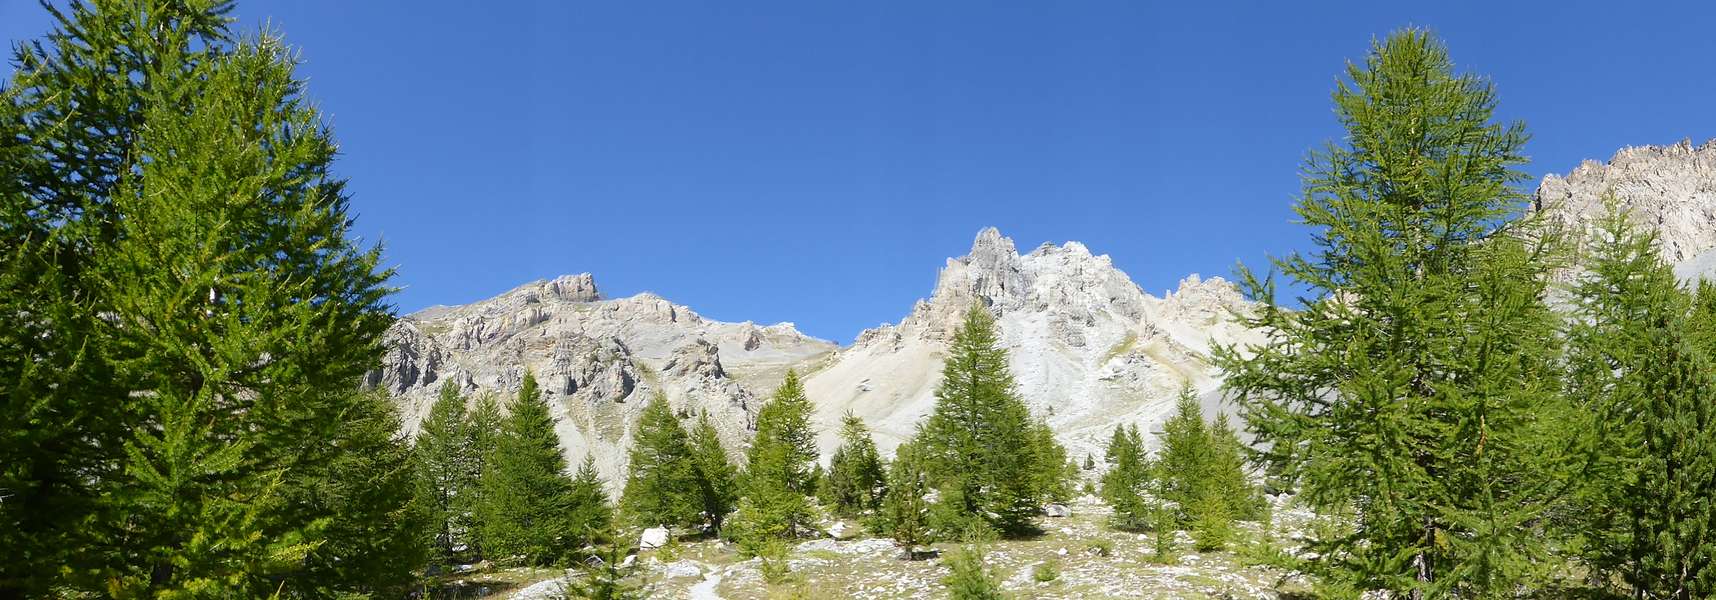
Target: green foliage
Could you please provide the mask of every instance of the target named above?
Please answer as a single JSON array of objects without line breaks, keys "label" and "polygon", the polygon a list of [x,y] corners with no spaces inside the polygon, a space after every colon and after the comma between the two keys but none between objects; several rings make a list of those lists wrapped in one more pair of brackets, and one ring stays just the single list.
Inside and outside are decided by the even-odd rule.
[{"label": "green foliage", "polygon": [[1069,459],[1067,451],[1055,438],[1053,431],[1045,421],[1037,420],[1030,427],[1030,454],[1033,460],[1032,467],[1033,484],[1040,500],[1056,502],[1068,502],[1073,496],[1073,482],[1078,476],[1079,467]]},{"label": "green foliage", "polygon": [[1640,232],[1610,200],[1609,214],[1599,221],[1587,275],[1574,287],[1576,317],[1570,328],[1570,396],[1581,400],[1589,418],[1586,478],[1573,503],[1592,569],[1618,575],[1638,598],[1701,598],[1716,594],[1716,568],[1710,567],[1716,549],[1716,508],[1709,500],[1716,496],[1716,388],[1710,347],[1697,344],[1716,322],[1698,319],[1711,313],[1698,305],[1711,305],[1710,287],[1701,287],[1696,298],[1679,285],[1671,268],[1661,260],[1654,233]]},{"label": "green foliage", "polygon": [[1014,380],[1008,369],[1006,352],[1000,346],[992,315],[980,305],[969,310],[948,351],[933,413],[921,426],[917,437],[926,467],[942,493],[941,510],[952,520],[975,518],[1006,534],[1018,534],[1032,530],[1042,497],[1040,469],[1027,408],[1016,394]]},{"label": "green foliage", "polygon": [[636,547],[620,542],[619,535],[611,530],[601,534],[593,533],[600,530],[587,530],[586,536],[601,541],[590,554],[574,564],[580,577],[564,579],[559,597],[564,600],[641,600],[651,597],[652,589],[642,580],[635,563],[629,566],[624,562],[627,556],[636,552]]},{"label": "green foliage", "polygon": [[691,449],[695,474],[702,513],[712,530],[719,532],[727,515],[735,509],[739,487],[735,469],[721,443],[717,432],[706,415],[701,415],[691,434]]},{"label": "green foliage", "polygon": [[574,481],[567,473],[567,466],[554,429],[554,421],[532,374],[526,371],[517,396],[510,406],[482,476],[483,504],[479,513],[484,547],[492,559],[511,560],[516,557],[531,565],[547,565],[559,561],[584,544],[585,531],[573,529],[572,514],[587,515],[592,508],[574,504]]},{"label": "green foliage", "polygon": [[949,598],[956,600],[1004,600],[1006,596],[1001,589],[1001,579],[984,564],[984,551],[980,545],[965,545],[953,551],[946,562],[951,572],[942,581],[948,587]]},{"label": "green foliage", "polygon": [[929,525],[930,508],[925,496],[930,492],[929,479],[916,443],[909,442],[899,446],[889,469],[887,492],[884,500],[883,511],[889,536],[901,547],[907,560],[916,558],[916,547],[932,542],[934,537]]},{"label": "green foliage", "polygon": [[770,585],[779,585],[792,583],[794,579],[787,560],[787,545],[781,538],[769,538],[758,542],[755,554],[759,559],[759,570],[765,582]]},{"label": "green foliage", "polygon": [[627,482],[619,506],[629,522],[642,527],[689,527],[702,522],[703,506],[695,459],[687,434],[677,421],[665,396],[657,393],[646,405],[633,431]]},{"label": "green foliage", "polygon": [[1538,525],[1574,476],[1568,470],[1567,408],[1558,392],[1556,319],[1543,300],[1557,239],[1532,218],[1507,220],[1523,211],[1523,126],[1492,123],[1496,99],[1489,81],[1455,73],[1445,48],[1424,31],[1404,29],[1376,43],[1366,60],[1350,65],[1334,94],[1336,113],[1347,133],[1344,143],[1312,153],[1305,166],[1304,193],[1294,210],[1312,230],[1313,251],[1275,261],[1275,267],[1307,292],[1304,304],[1284,307],[1274,298],[1274,283],[1240,269],[1248,294],[1265,305],[1244,323],[1270,334],[1265,344],[1217,351],[1229,396],[1239,402],[1266,460],[1322,512],[1351,511],[1356,517],[1353,535],[1319,540],[1311,570],[1329,580],[1353,582],[1354,588],[1433,597],[1507,596],[1537,580],[1550,545]]},{"label": "green foliage", "polygon": [[1151,560],[1159,564],[1171,564],[1175,561],[1174,546],[1176,539],[1176,520],[1174,511],[1158,506],[1150,514],[1152,525],[1153,554]]},{"label": "green foliage", "polygon": [[879,510],[887,492],[886,469],[867,428],[861,419],[849,412],[843,417],[841,433],[842,443],[831,459],[828,480],[829,495],[836,513],[848,516],[861,516]]},{"label": "green foliage", "polygon": [[1128,531],[1138,531],[1147,528],[1156,503],[1147,501],[1143,493],[1153,485],[1152,466],[1148,460],[1141,436],[1135,425],[1116,425],[1105,455],[1110,468],[1103,474],[1101,494],[1114,510],[1109,524],[1115,528]]},{"label": "green foliage", "polygon": [[1162,482],[1163,498],[1175,506],[1182,523],[1188,523],[1194,506],[1205,495],[1209,469],[1212,462],[1212,445],[1197,397],[1189,385],[1183,386],[1176,403],[1175,413],[1162,425],[1160,469],[1163,474]]},{"label": "green foliage", "polygon": [[1096,538],[1087,542],[1085,550],[1092,555],[1100,557],[1111,557],[1114,553],[1114,546],[1111,540],[1104,538]]},{"label": "green foliage", "polygon": [[474,517],[479,507],[471,503],[477,494],[481,466],[479,452],[471,444],[473,440],[465,400],[455,383],[448,381],[442,386],[437,400],[421,424],[414,445],[414,462],[418,470],[419,494],[433,533],[434,560],[441,565],[454,564],[458,548],[469,548],[475,545],[476,530]]},{"label": "green foliage", "polygon": [[1032,579],[1040,583],[1045,583],[1053,581],[1060,577],[1061,572],[1059,560],[1051,558],[1034,566],[1032,573]]},{"label": "green foliage", "polygon": [[[361,248],[350,237],[344,182],[330,173],[337,143],[305,100],[290,52],[272,36],[234,44],[225,1],[150,2],[117,0],[50,9],[56,28],[39,44],[14,45],[14,71],[0,96],[0,336],[0,486],[6,498],[0,505],[0,596],[323,596],[390,589],[424,558],[417,535],[405,447],[384,428],[391,416],[354,388],[380,355],[380,334],[391,322],[378,250]],[[388,565],[367,574],[329,566],[336,563]],[[373,452],[365,458],[339,455],[353,448]],[[354,528],[373,539],[354,539],[341,526]]]},{"label": "green foliage", "polygon": [[1195,549],[1201,553],[1226,549],[1233,535],[1233,517],[1229,503],[1221,497],[1214,494],[1204,494],[1197,497],[1188,511],[1191,517],[1192,533]]},{"label": "green foliage", "polygon": [[613,507],[605,488],[607,484],[601,477],[596,468],[593,454],[586,454],[574,476],[568,495],[567,530],[580,539],[591,541],[591,532],[609,532],[616,526]]},{"label": "green foliage", "polygon": [[813,519],[812,504],[808,496],[814,493],[811,468],[817,457],[814,433],[810,426],[811,407],[796,373],[790,370],[771,400],[759,410],[756,435],[748,454],[748,463],[743,479],[745,489],[732,534],[744,551],[751,552],[767,540],[797,537],[810,530]]}]

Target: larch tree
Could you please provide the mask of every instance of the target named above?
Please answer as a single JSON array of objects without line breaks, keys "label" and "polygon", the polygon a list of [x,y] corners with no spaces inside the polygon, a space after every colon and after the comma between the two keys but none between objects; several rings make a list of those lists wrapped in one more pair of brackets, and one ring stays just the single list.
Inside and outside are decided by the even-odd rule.
[{"label": "larch tree", "polygon": [[[59,322],[55,306],[12,316],[46,335],[23,354],[25,377],[8,401],[23,400],[23,418],[63,421],[23,435],[48,436],[37,449],[4,461],[29,470],[13,506],[30,512],[12,550],[27,559],[59,555],[65,564],[17,579],[7,574],[0,586],[39,591],[44,585],[124,596],[386,593],[402,589],[401,575],[424,559],[415,521],[407,516],[414,502],[405,442],[385,428],[394,415],[357,389],[364,373],[380,362],[382,333],[393,320],[378,248],[361,248],[351,236],[344,181],[331,174],[337,144],[303,94],[290,49],[270,35],[234,44],[225,39],[225,2],[74,4],[47,46],[26,46],[21,89],[8,92],[4,120],[23,126],[54,158],[7,176],[55,175],[30,185],[40,202],[29,214],[52,221],[23,226],[21,245],[43,249],[76,230],[76,246],[28,283],[50,299],[67,292],[87,300],[88,316]],[[49,392],[31,387],[63,356],[54,345],[76,338],[80,356]],[[78,121],[77,133],[38,120],[57,114]],[[388,565],[371,573],[335,565]],[[361,458],[342,455],[353,448],[372,453]],[[91,103],[65,114],[82,96]],[[33,503],[57,495],[53,508]],[[90,460],[73,472],[55,470]],[[375,539],[352,539],[354,529]]]},{"label": "larch tree", "polygon": [[509,405],[487,467],[482,474],[482,542],[491,559],[507,561],[518,560],[530,565],[550,565],[564,559],[584,543],[583,532],[573,531],[569,516],[579,508],[573,505],[574,481],[567,471],[567,464],[554,429],[554,419],[533,375],[526,371],[517,395]]},{"label": "larch tree", "polygon": [[693,527],[702,523],[703,517],[696,467],[688,436],[677,420],[664,394],[657,393],[647,403],[633,431],[627,480],[620,502],[620,508],[627,521],[642,527]]},{"label": "larch tree", "polygon": [[887,489],[887,473],[868,428],[860,418],[849,412],[843,415],[841,433],[842,443],[830,460],[829,479],[829,493],[836,512],[849,516],[861,516],[873,513],[880,508]]},{"label": "larch tree", "polygon": [[810,530],[813,515],[810,497],[814,492],[812,475],[818,454],[814,432],[810,424],[812,408],[796,372],[789,370],[782,384],[758,412],[756,434],[747,455],[747,463],[742,480],[744,491],[738,512],[739,518],[734,535],[749,552],[768,541],[796,537]]},{"label": "larch tree", "polygon": [[1353,534],[1318,541],[1311,567],[1332,588],[1383,590],[1411,598],[1504,596],[1536,581],[1549,546],[1540,528],[1545,514],[1568,491],[1570,450],[1556,369],[1561,345],[1545,295],[1559,246],[1536,217],[1524,217],[1524,126],[1494,122],[1496,97],[1490,81],[1456,72],[1444,46],[1425,31],[1407,28],[1376,42],[1365,60],[1350,65],[1334,93],[1335,112],[1346,131],[1344,142],[1310,154],[1295,212],[1312,231],[1312,250],[1274,261],[1274,267],[1305,292],[1301,302],[1284,306],[1275,296],[1274,281],[1241,269],[1242,286],[1263,305],[1244,324],[1269,333],[1262,344],[1218,350],[1228,396],[1236,400],[1267,461],[1301,487],[1301,497],[1323,511],[1353,515]]},{"label": "larch tree", "polygon": [[719,532],[727,516],[736,508],[739,492],[737,472],[720,440],[717,431],[705,414],[700,416],[692,432],[690,441],[701,509],[705,520],[712,531]]},{"label": "larch tree", "polygon": [[442,385],[436,401],[421,424],[415,440],[414,451],[424,503],[433,531],[434,558],[442,564],[452,564],[458,554],[473,547],[472,538],[475,532],[473,517],[476,507],[470,504],[478,486],[479,458],[471,444],[470,422],[465,400],[457,384],[449,380]]},{"label": "larch tree", "polygon": [[[1590,565],[1596,572],[1619,577],[1634,597],[1684,599],[1709,597],[1716,593],[1716,516],[1716,405],[1716,369],[1710,347],[1698,343],[1712,323],[1699,320],[1709,313],[1694,307],[1695,299],[1678,281],[1671,267],[1661,259],[1654,232],[1639,230],[1611,199],[1608,214],[1596,222],[1591,253],[1573,290],[1575,309],[1568,334],[1570,363],[1569,396],[1580,400],[1587,420],[1588,457],[1576,508]],[[1710,303],[1707,286],[1696,301]]]},{"label": "larch tree", "polygon": [[970,309],[950,345],[932,414],[921,426],[917,435],[926,465],[942,494],[942,513],[953,519],[974,520],[1003,534],[1021,534],[1034,527],[1034,517],[1041,512],[1041,494],[1029,412],[1018,394],[989,309],[979,305]]}]

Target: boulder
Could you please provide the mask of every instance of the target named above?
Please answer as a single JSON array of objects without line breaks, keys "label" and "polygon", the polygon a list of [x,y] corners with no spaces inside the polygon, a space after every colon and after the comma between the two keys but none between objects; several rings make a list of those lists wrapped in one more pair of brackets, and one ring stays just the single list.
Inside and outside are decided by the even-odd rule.
[{"label": "boulder", "polygon": [[1063,504],[1048,504],[1044,509],[1045,515],[1049,517],[1062,518],[1068,517],[1072,515],[1070,508]]},{"label": "boulder", "polygon": [[640,536],[639,545],[641,549],[653,549],[663,547],[668,541],[669,537],[669,533],[668,529],[661,527],[645,529]]},{"label": "boulder", "polygon": [[847,524],[843,521],[837,521],[827,528],[827,533],[832,537],[839,540],[848,540],[857,537],[859,532],[859,528]]}]

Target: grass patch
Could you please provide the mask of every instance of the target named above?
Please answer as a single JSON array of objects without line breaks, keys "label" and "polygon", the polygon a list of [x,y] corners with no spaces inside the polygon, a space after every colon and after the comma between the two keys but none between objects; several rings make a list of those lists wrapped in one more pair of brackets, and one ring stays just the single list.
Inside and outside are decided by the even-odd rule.
[{"label": "grass patch", "polygon": [[1131,350],[1136,344],[1138,337],[1135,332],[1128,332],[1124,339],[1110,348],[1105,354],[1101,362],[1104,364],[1125,353]]},{"label": "grass patch", "polygon": [[804,557],[836,562],[840,561],[844,556],[839,553],[831,550],[823,549],[813,549],[803,553]]},{"label": "grass patch", "polygon": [[1058,559],[1051,559],[1050,560],[1040,563],[1033,568],[1032,575],[1033,580],[1042,583],[1052,582],[1060,577],[1061,573]]}]

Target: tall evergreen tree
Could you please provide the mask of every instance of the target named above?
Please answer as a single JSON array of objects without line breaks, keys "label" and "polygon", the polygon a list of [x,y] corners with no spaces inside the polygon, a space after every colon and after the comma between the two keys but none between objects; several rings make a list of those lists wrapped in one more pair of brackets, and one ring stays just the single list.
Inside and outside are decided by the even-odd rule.
[{"label": "tall evergreen tree", "polygon": [[1586,494],[1577,495],[1592,566],[1600,572],[1618,574],[1638,598],[1704,598],[1716,593],[1716,504],[1716,405],[1716,382],[1709,348],[1699,346],[1700,312],[1658,252],[1654,232],[1640,232],[1610,200],[1610,213],[1599,221],[1587,274],[1574,286],[1575,318],[1570,329],[1570,396],[1581,399],[1590,418]]},{"label": "tall evergreen tree", "polygon": [[494,452],[501,434],[501,427],[504,418],[495,394],[485,391],[477,397],[474,405],[467,413],[468,422],[464,428],[467,446],[470,450],[473,468],[469,477],[475,484],[470,490],[469,498],[461,504],[470,520],[471,532],[466,541],[471,547],[472,557],[488,557],[483,544],[484,519],[486,515],[485,489],[483,483],[486,474],[492,470],[495,461]]},{"label": "tall evergreen tree", "polygon": [[1391,591],[1411,598],[1506,595],[1533,580],[1547,544],[1538,526],[1569,480],[1560,416],[1567,412],[1557,392],[1555,318],[1543,300],[1555,245],[1533,218],[1509,220],[1523,211],[1523,126],[1494,124],[1495,94],[1489,81],[1455,73],[1445,48],[1425,31],[1408,29],[1378,41],[1365,61],[1350,65],[1334,94],[1336,113],[1347,132],[1345,143],[1311,154],[1296,214],[1313,229],[1314,251],[1275,261],[1275,266],[1309,293],[1300,306],[1282,306],[1274,296],[1274,285],[1240,269],[1247,292],[1264,305],[1246,324],[1270,334],[1261,346],[1218,351],[1229,395],[1237,400],[1266,457],[1302,486],[1302,497],[1325,511],[1356,514],[1354,535],[1321,540],[1311,567],[1335,584]]},{"label": "tall evergreen tree", "polygon": [[815,493],[811,474],[818,455],[814,432],[809,424],[812,408],[796,372],[790,370],[770,401],[759,410],[755,438],[750,449],[743,479],[744,491],[738,512],[741,518],[736,536],[749,551],[771,539],[796,537],[809,529],[812,518],[810,495]]},{"label": "tall evergreen tree", "polygon": [[993,316],[980,304],[969,310],[948,351],[934,411],[918,432],[926,466],[942,491],[943,511],[961,518],[978,519],[998,531],[1011,534],[1024,532],[1034,526],[1033,519],[1040,511],[1040,491],[1028,409],[1016,394],[1014,380],[1008,369],[1006,351],[1000,347]]},{"label": "tall evergreen tree", "polygon": [[417,570],[425,565],[432,550],[422,533],[435,525],[418,496],[418,476],[410,447],[402,436],[394,400],[380,391],[361,392],[338,419],[340,426],[331,443],[328,461],[310,465],[288,476],[292,484],[285,486],[285,502],[314,508],[309,513],[326,515],[325,533],[295,570],[272,575],[276,579],[291,579],[302,583],[291,595],[304,598],[402,597],[417,583]]},{"label": "tall evergreen tree", "polygon": [[736,471],[719,439],[718,433],[705,414],[700,416],[691,436],[691,445],[702,513],[712,530],[719,532],[727,516],[735,509],[738,498],[739,485]]},{"label": "tall evergreen tree", "polygon": [[477,507],[470,504],[476,493],[480,469],[476,449],[471,446],[472,435],[467,429],[470,425],[464,399],[455,383],[449,380],[443,384],[436,401],[420,426],[414,446],[415,464],[419,471],[419,480],[433,534],[436,561],[450,565],[458,553],[471,547],[474,533],[473,515]]},{"label": "tall evergreen tree", "polygon": [[702,522],[702,505],[693,453],[686,433],[675,417],[665,395],[657,393],[646,405],[633,431],[627,482],[620,501],[620,507],[627,520],[639,526],[693,527]]},{"label": "tall evergreen tree", "polygon": [[870,513],[879,509],[887,490],[886,470],[867,427],[862,420],[849,411],[843,416],[841,434],[842,444],[831,458],[829,476],[830,493],[836,512],[849,516],[858,516]]},{"label": "tall evergreen tree", "polygon": [[[20,67],[0,117],[24,137],[9,139],[8,187],[30,208],[5,214],[8,253],[19,257],[3,284],[41,300],[4,318],[36,339],[8,341],[4,370],[20,377],[8,383],[6,418],[25,419],[5,437],[6,545],[19,560],[1,567],[0,588],[41,596],[49,587],[121,595],[324,593],[328,585],[359,587],[381,582],[348,581],[332,584],[306,580],[304,565],[336,560],[360,562],[375,546],[347,543],[328,528],[342,497],[319,503],[291,502],[335,477],[376,475],[382,463],[332,469],[341,443],[357,444],[338,419],[368,402],[354,387],[380,356],[380,334],[391,321],[378,252],[351,241],[343,183],[330,173],[336,143],[303,98],[288,49],[270,36],[235,45],[226,41],[225,3],[172,3],[160,7],[119,2],[71,8],[45,46],[20,46]],[[409,501],[409,494],[377,493],[367,502]],[[405,507],[363,506],[364,517]]]},{"label": "tall evergreen tree", "polygon": [[488,467],[483,474],[482,538],[486,550],[493,559],[510,560],[516,557],[531,565],[547,565],[562,560],[583,543],[583,532],[573,531],[569,515],[579,507],[573,505],[574,482],[567,472],[567,464],[561,451],[552,416],[533,375],[528,370],[504,420]]},{"label": "tall evergreen tree", "polygon": [[1030,433],[1033,478],[1038,497],[1044,501],[1067,502],[1072,498],[1074,490],[1072,482],[1077,478],[1078,466],[1071,461],[1065,448],[1055,438],[1054,433],[1047,423],[1041,420],[1036,420],[1031,424]]},{"label": "tall evergreen tree", "polygon": [[1160,463],[1162,474],[1162,487],[1164,499],[1175,504],[1178,517],[1182,524],[1188,524],[1192,518],[1194,507],[1198,505],[1206,491],[1212,452],[1209,432],[1203,419],[1201,407],[1192,389],[1187,386],[1182,388],[1176,403],[1175,412],[1162,426]]},{"label": "tall evergreen tree", "polygon": [[926,496],[931,492],[929,475],[926,470],[919,450],[914,440],[897,447],[894,460],[890,463],[887,491],[884,501],[883,512],[889,534],[898,546],[902,547],[904,557],[909,560],[917,558],[916,547],[932,542],[934,537],[929,525],[930,509]]},{"label": "tall evergreen tree", "polygon": [[1150,527],[1157,507],[1143,495],[1153,487],[1152,467],[1135,425],[1130,426],[1122,424],[1116,426],[1105,453],[1111,466],[1102,476],[1101,494],[1114,510],[1111,525],[1123,530],[1136,531]]},{"label": "tall evergreen tree", "polygon": [[605,488],[605,483],[596,468],[594,454],[586,454],[574,477],[569,495],[568,530],[581,539],[594,542],[594,537],[604,532],[611,531],[614,527],[613,507]]}]

